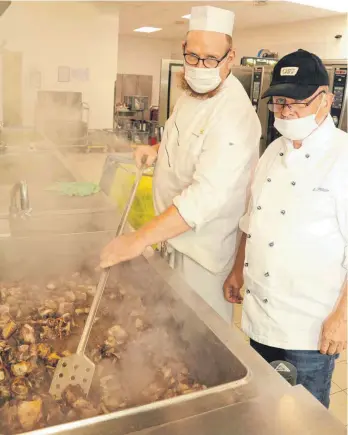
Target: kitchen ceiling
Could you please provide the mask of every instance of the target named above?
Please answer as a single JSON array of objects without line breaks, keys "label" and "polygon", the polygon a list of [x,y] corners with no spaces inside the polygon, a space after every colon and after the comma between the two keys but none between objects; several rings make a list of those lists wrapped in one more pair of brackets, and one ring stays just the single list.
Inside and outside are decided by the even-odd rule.
[{"label": "kitchen ceiling", "polygon": [[[171,2],[157,1],[107,1],[95,2],[95,6],[102,14],[115,14],[119,9],[120,34],[157,39],[171,39],[176,40],[182,38],[188,30],[188,20],[181,17],[189,14],[192,6],[201,5],[210,5],[233,10],[236,14],[235,29],[239,30],[253,27],[278,25],[284,23],[320,18],[331,17],[340,13],[286,1],[265,1],[261,0],[253,1],[248,0],[240,1],[193,1],[189,2],[180,0]],[[164,30],[150,34],[137,35],[133,30],[145,26],[161,28]]]}]

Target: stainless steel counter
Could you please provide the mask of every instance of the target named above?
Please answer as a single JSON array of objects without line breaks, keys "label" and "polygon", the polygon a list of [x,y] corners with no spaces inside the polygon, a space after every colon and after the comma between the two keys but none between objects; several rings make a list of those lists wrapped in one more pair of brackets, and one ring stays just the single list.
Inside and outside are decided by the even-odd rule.
[{"label": "stainless steel counter", "polygon": [[[313,398],[300,387],[293,388],[260,357],[252,349],[235,328],[226,324],[157,254],[149,253],[145,257],[131,262],[117,270],[118,279],[129,279],[130,285],[139,289],[139,294],[149,294],[150,303],[168,307],[180,333],[188,343],[192,343],[192,348],[187,350],[189,358],[199,359],[196,375],[207,380],[208,389],[204,391],[127,409],[96,417],[32,432],[32,435],[57,434],[82,435],[122,435],[134,433],[138,435],[170,435],[174,434],[211,435],[264,435],[314,434],[318,435],[331,434],[342,435],[345,427],[337,421]],[[48,258],[53,247],[55,263],[47,263],[45,270],[48,275],[58,265],[63,268],[77,266],[75,255],[91,251],[98,255],[99,250],[113,235],[109,232],[95,233],[64,236],[52,236],[35,240],[35,259],[28,258],[27,252],[31,249],[33,241],[28,239],[16,240],[16,247],[7,240],[0,247],[0,252],[7,252],[1,260],[3,272],[8,274],[10,258],[15,256],[16,262],[25,266],[26,271],[17,268],[16,275],[27,276],[29,272],[35,275],[40,269],[40,257]]]},{"label": "stainless steel counter", "polygon": [[[117,230],[118,213],[115,206],[109,197],[102,191],[86,197],[71,197],[47,190],[56,182],[84,181],[80,174],[71,166],[68,159],[50,144],[49,146],[47,150],[32,151],[27,148],[15,147],[15,151],[11,150],[0,156],[0,220],[9,221],[12,236],[31,236],[41,233],[65,233],[86,232],[106,230]],[[14,184],[21,180],[25,180],[28,184],[30,205],[32,212],[27,219],[10,219],[9,213],[10,199],[10,193]]]},{"label": "stainless steel counter", "polygon": [[[156,254],[149,250],[144,258],[132,262],[125,268],[134,284],[151,294],[154,287],[160,290],[161,298],[168,293],[176,308],[172,313],[176,322],[180,325],[180,330],[187,340],[196,340],[194,358],[200,358],[200,374],[210,380],[209,388],[205,391],[128,409],[88,419],[35,431],[32,435],[58,434],[81,435],[126,435],[172,435],[176,434],[195,435],[325,435],[343,435],[345,427],[336,420],[312,397],[301,387],[293,388],[260,357],[253,350],[234,327],[228,325]],[[2,275],[16,273],[15,279],[24,279],[30,273],[36,276],[42,272],[42,257],[45,261],[45,272],[50,273],[50,269],[75,267],[86,253],[93,253],[97,258],[101,248],[114,236],[112,231],[99,231],[94,233],[62,235],[42,234],[33,238],[4,239],[0,241],[0,262]],[[69,232],[68,214],[74,210],[82,215],[89,209],[104,207],[104,197],[101,193],[101,198],[95,197],[85,208],[81,203],[88,204],[88,198],[73,199],[74,208],[61,203],[57,208],[50,206],[48,212],[57,211],[65,220],[65,233]],[[68,165],[58,156],[65,169],[59,173],[73,174]],[[72,218],[81,226],[81,218],[76,219],[76,215]],[[109,201],[105,195],[105,208],[109,207]],[[48,181],[61,181],[51,179],[47,172]],[[35,256],[30,255],[35,245]],[[54,262],[48,262],[48,258],[54,258]],[[33,202],[36,194],[33,190]],[[113,215],[109,216],[113,224]]]},{"label": "stainless steel counter", "polygon": [[315,401],[307,391],[301,386],[297,386],[287,393],[278,398],[263,396],[246,402],[233,405],[197,416],[155,428],[134,432],[130,435],[177,435],[181,434],[200,435],[293,435],[297,434],[306,435],[343,435],[347,433],[345,427],[325,410],[319,402]]}]

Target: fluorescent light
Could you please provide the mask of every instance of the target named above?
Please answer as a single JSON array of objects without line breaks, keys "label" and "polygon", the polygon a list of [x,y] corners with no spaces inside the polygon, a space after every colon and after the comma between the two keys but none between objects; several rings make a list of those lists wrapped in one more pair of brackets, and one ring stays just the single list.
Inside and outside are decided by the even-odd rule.
[{"label": "fluorescent light", "polygon": [[182,16],[182,18],[190,20],[189,19],[191,18],[191,14],[186,15]]},{"label": "fluorescent light", "polygon": [[298,3],[298,4],[320,8],[336,12],[348,12],[348,6],[347,2],[340,0],[287,0],[293,3]]},{"label": "fluorescent light", "polygon": [[162,30],[162,28],[148,27],[143,27],[133,30],[136,32],[151,33],[156,32]]}]

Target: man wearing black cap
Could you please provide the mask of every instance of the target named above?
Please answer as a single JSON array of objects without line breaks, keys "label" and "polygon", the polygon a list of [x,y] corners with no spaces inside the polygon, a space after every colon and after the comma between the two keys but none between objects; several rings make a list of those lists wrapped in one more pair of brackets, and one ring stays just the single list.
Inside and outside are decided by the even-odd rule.
[{"label": "man wearing black cap", "polygon": [[242,275],[244,268],[245,292],[243,305],[242,328],[251,339],[251,344],[267,361],[284,360],[294,364],[298,372],[298,383],[302,384],[328,408],[332,374],[338,354],[346,348],[348,243],[348,134],[336,128],[330,114],[333,97],[328,88],[329,81],[326,69],[318,57],[304,50],[299,50],[282,58],[275,67],[271,86],[262,97],[269,97],[269,110],[275,114],[275,127],[282,135],[267,148],[256,169],[248,211],[239,224],[244,234],[235,265],[224,285],[225,298],[232,303],[242,303],[240,291],[243,281]]}]

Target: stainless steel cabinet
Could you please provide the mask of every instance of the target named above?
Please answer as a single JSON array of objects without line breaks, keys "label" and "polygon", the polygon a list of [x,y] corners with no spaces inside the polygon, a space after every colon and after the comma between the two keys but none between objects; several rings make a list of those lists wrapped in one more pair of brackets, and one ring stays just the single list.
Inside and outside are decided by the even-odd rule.
[{"label": "stainless steel cabinet", "polygon": [[141,96],[148,96],[150,103],[152,99],[152,95],[153,77],[148,75],[121,74],[118,74],[115,86],[115,104],[123,102],[125,96],[130,96],[134,95]]}]

